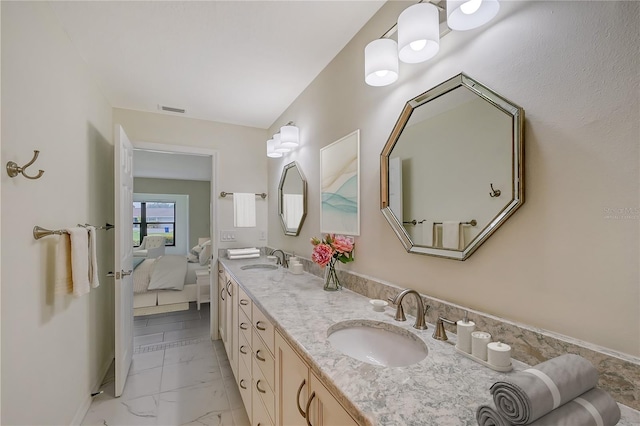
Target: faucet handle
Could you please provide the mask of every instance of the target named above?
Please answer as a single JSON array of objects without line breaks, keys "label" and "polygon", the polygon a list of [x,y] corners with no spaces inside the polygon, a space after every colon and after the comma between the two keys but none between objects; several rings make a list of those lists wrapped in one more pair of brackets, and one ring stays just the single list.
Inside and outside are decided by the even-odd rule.
[{"label": "faucet handle", "polygon": [[445,322],[451,325],[455,325],[456,323],[443,317],[438,317],[437,323],[436,324],[436,328],[432,336],[434,339],[444,341],[448,340],[448,339],[444,325]]},{"label": "faucet handle", "polygon": [[397,321],[406,321],[406,316],[405,316],[401,301],[399,303],[396,301],[397,297],[398,296],[394,297],[389,297],[388,300],[390,303],[396,305],[397,307],[396,313],[394,319]]}]

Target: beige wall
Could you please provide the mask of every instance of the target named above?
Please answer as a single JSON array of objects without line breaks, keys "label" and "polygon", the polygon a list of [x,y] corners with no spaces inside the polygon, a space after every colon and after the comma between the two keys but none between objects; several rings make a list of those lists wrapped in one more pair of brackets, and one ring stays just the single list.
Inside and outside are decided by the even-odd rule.
[{"label": "beige wall", "polygon": [[21,176],[11,179],[3,172],[1,177],[2,191],[1,354],[2,386],[1,423],[9,425],[62,425],[80,422],[90,402],[90,393],[97,389],[113,357],[113,281],[104,276],[113,264],[113,231],[99,231],[98,260],[101,286],[80,298],[69,296],[54,296],[52,277],[56,235],[34,241],[31,231],[36,224],[53,230],[87,222],[102,225],[113,220],[113,159],[111,107],[101,93],[46,2],[2,2],[2,132],[2,163],[13,160],[22,165],[31,159],[34,149],[41,150],[40,156],[31,173],[41,168],[46,173],[38,180],[28,180]]},{"label": "beige wall", "polygon": [[[213,171],[217,181],[212,182],[212,190],[217,203],[217,214],[215,218],[214,229],[221,230],[233,230],[236,235],[236,242],[220,242],[218,237],[218,248],[260,246],[265,245],[267,241],[259,239],[261,232],[267,233],[267,202],[258,197],[256,198],[257,226],[253,228],[233,228],[233,197],[220,198],[218,194],[222,191],[231,192],[269,192],[266,181],[267,169],[266,144],[267,130],[174,116],[167,114],[148,113],[124,109],[113,108],[113,122],[121,124],[132,141],[159,143],[171,145],[179,145],[216,150],[218,154],[218,170]],[[268,198],[275,198],[276,190]]]},{"label": "beige wall", "polygon": [[[410,3],[388,2],[270,128],[271,132],[291,119],[300,127],[302,148],[283,158],[269,160],[269,192],[276,192],[282,166],[296,159],[309,182],[309,212],[299,237],[283,236],[277,216],[276,197],[269,199],[269,244],[309,258],[311,252],[310,237],[319,235],[319,149],[359,128],[361,132],[361,236],[356,239],[356,261],[345,268],[465,306],[560,333],[634,355],[640,355],[639,176],[639,84],[640,4],[633,2],[502,2],[500,14],[490,26],[475,31],[451,33],[442,39],[440,53],[434,60],[418,65],[401,64],[399,81],[385,88],[368,87],[363,80],[363,47],[386,31]],[[526,204],[465,262],[461,262],[407,253],[379,211],[379,155],[406,101],[462,71],[525,108]],[[613,218],[607,209],[632,208],[634,218]]]},{"label": "beige wall", "polygon": [[140,193],[163,194],[180,194],[189,196],[189,234],[188,249],[198,244],[198,238],[203,237],[208,237],[210,232],[210,199],[211,197],[210,182],[202,181],[163,179],[141,178],[134,178],[134,193]]}]

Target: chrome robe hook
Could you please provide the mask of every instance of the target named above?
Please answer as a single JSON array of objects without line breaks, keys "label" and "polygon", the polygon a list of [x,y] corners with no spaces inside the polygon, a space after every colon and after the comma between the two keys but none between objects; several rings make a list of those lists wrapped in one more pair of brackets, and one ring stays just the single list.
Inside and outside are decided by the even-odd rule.
[{"label": "chrome robe hook", "polygon": [[34,150],[34,155],[31,161],[21,167],[17,165],[17,163],[10,161],[8,162],[6,167],[8,175],[13,178],[20,174],[29,179],[35,180],[40,178],[44,174],[44,170],[40,170],[36,176],[30,176],[25,173],[26,169],[34,163],[37,159],[39,154],[39,150]]}]

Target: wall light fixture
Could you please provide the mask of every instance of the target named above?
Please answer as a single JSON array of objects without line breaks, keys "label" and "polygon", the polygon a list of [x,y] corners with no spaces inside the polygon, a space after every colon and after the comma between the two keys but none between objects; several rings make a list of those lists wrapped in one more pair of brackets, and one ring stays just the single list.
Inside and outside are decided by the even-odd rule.
[{"label": "wall light fixture", "polygon": [[[446,8],[439,4],[445,2],[436,0],[430,1],[422,1],[407,8],[399,15],[397,23],[380,38],[369,43],[365,48],[365,82],[372,86],[385,86],[391,84],[397,80],[399,75],[398,58],[404,63],[418,63],[426,61],[435,56],[439,50],[441,32],[440,27],[440,12],[446,13],[447,24],[448,28],[443,34],[447,34],[449,30],[460,31],[470,30],[485,24],[495,17],[499,10],[499,0],[446,0]],[[397,32],[397,41],[390,39]]]},{"label": "wall light fixture", "polygon": [[277,133],[273,135],[272,139],[267,141],[267,156],[273,158],[279,158],[291,151],[299,146],[299,128],[294,123],[290,121],[286,125],[281,127]]}]

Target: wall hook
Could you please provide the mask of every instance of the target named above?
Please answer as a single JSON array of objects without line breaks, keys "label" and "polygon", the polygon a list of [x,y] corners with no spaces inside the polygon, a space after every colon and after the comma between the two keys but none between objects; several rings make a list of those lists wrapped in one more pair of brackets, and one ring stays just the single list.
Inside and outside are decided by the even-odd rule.
[{"label": "wall hook", "polygon": [[496,190],[493,188],[493,184],[491,182],[490,186],[491,186],[492,193],[490,193],[490,197],[499,197],[501,195],[501,191],[500,190]]},{"label": "wall hook", "polygon": [[33,180],[38,179],[44,174],[44,170],[40,170],[36,176],[30,176],[25,173],[26,169],[34,163],[38,157],[39,153],[39,150],[34,150],[34,155],[31,161],[21,167],[16,164],[15,162],[11,161],[8,162],[6,167],[8,175],[13,178],[17,176],[18,174],[22,173],[24,177],[28,178]]}]

